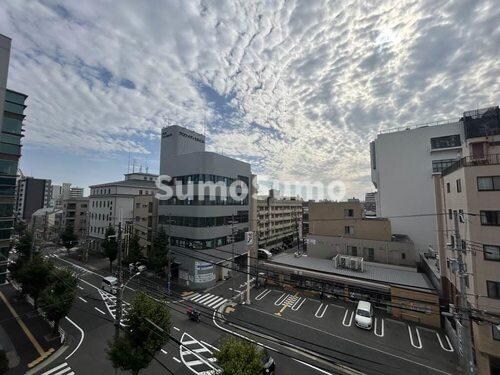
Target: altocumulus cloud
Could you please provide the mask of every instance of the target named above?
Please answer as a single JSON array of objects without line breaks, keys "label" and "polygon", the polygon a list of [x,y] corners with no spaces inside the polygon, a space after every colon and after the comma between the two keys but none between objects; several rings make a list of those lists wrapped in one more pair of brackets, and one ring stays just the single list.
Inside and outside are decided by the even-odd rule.
[{"label": "altocumulus cloud", "polygon": [[28,142],[39,147],[66,149],[91,154],[96,151],[110,154],[129,151],[148,154],[152,143],[159,140],[159,130],[169,122],[185,125],[195,130],[208,132],[211,148],[252,163],[256,172],[284,181],[341,179],[347,184],[349,196],[369,190],[369,142],[381,129],[443,118],[458,118],[464,110],[498,103],[500,90],[499,48],[500,44],[499,10],[494,1],[393,1],[223,1],[87,1],[73,2],[5,0],[0,3],[0,32],[13,38],[9,87],[30,94]]}]

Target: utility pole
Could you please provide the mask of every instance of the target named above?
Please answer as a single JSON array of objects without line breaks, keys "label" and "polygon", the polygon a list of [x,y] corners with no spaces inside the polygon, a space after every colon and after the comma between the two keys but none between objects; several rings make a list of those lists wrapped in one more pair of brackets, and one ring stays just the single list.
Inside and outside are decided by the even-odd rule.
[{"label": "utility pole", "polygon": [[455,319],[456,323],[461,323],[456,325],[458,327],[462,326],[459,330],[460,339],[462,344],[465,372],[468,375],[476,374],[476,370],[474,364],[472,344],[470,320],[470,311],[468,306],[466,286],[467,271],[466,266],[463,260],[463,254],[467,250],[462,248],[462,244],[459,227],[459,215],[457,211],[453,211],[454,219],[455,245],[455,250],[457,254],[457,261],[460,286],[460,307],[458,313],[455,314]]},{"label": "utility pole", "polygon": [[168,231],[167,252],[167,294],[170,295],[171,293],[171,218],[170,214],[167,215],[168,221]]},{"label": "utility pole", "polygon": [[117,291],[116,306],[116,313],[114,325],[115,325],[115,344],[119,338],[120,327],[122,312],[122,294],[123,280],[122,257],[122,229],[121,222],[118,223],[117,245],[118,275],[118,282],[119,290]]}]

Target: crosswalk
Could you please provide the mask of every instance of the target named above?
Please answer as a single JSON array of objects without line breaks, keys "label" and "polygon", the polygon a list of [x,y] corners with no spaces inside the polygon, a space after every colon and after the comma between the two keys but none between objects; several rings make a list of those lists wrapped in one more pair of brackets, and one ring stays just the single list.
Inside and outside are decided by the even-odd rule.
[{"label": "crosswalk", "polygon": [[70,366],[65,362],[47,371],[42,373],[41,375],[75,375]]},{"label": "crosswalk", "polygon": [[181,360],[188,369],[195,374],[200,375],[211,375],[220,374],[221,372],[217,365],[215,364],[216,360],[214,356],[214,351],[218,351],[218,349],[204,342],[196,340],[195,338],[187,333],[184,333],[181,338],[181,344],[179,347]]},{"label": "crosswalk", "polygon": [[[116,317],[116,296],[113,295],[105,291],[99,289],[99,293],[105,304],[108,311],[110,315],[114,318]],[[122,315],[121,324],[124,325],[124,319],[126,316],[130,308],[130,304],[127,302],[122,300]]]},{"label": "crosswalk", "polygon": [[[77,265],[67,263],[62,267],[70,271],[75,277],[79,278],[89,273],[89,271],[84,268]],[[47,254],[43,257],[48,258],[59,258],[59,255],[55,253],[49,253],[51,254]]]},{"label": "crosswalk", "polygon": [[225,303],[229,301],[228,300],[222,297],[208,293],[195,293],[185,298],[186,299],[192,302],[203,305],[210,308],[215,310]]}]

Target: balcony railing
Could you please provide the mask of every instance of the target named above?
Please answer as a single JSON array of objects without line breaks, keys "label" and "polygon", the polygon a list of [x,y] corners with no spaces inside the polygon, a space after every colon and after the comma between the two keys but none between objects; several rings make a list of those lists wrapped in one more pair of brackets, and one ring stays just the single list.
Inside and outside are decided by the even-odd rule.
[{"label": "balcony railing", "polygon": [[490,154],[483,157],[466,156],[460,159],[456,162],[442,171],[442,176],[445,176],[463,167],[475,166],[490,165],[495,165],[500,164],[500,154]]}]

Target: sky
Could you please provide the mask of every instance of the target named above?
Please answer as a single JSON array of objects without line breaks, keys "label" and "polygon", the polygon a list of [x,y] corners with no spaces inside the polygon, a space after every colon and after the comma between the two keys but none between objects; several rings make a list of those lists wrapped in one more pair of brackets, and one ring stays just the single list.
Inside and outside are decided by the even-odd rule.
[{"label": "sky", "polygon": [[444,119],[457,120],[465,110],[500,104],[500,9],[494,1],[322,1],[310,0],[256,1],[204,0],[154,1],[44,1],[4,0],[0,3],[0,33],[13,38],[7,88],[29,94],[21,170],[26,175],[52,179],[54,183],[69,182],[82,187],[121,179],[128,167],[128,158],[151,172],[158,172],[161,127],[176,124],[206,134],[208,149],[249,162],[261,181],[344,182],[347,196],[363,197],[365,192],[374,190],[370,177],[369,143],[381,130]]}]

